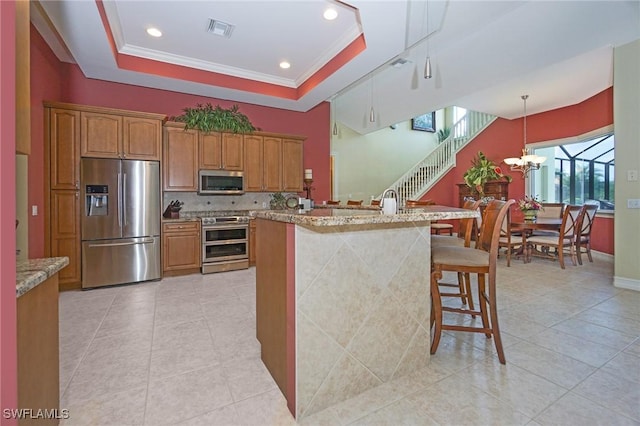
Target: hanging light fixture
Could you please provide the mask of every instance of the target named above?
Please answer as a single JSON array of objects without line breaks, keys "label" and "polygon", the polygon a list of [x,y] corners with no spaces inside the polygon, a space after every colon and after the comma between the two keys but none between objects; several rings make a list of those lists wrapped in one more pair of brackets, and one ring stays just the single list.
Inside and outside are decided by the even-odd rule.
[{"label": "hanging light fixture", "polygon": [[530,170],[538,170],[540,166],[546,159],[546,157],[530,154],[526,147],[527,141],[527,116],[526,103],[529,95],[522,95],[521,97],[524,103],[524,147],[522,150],[522,156],[519,158],[507,158],[503,160],[509,166],[512,171],[522,171],[523,177],[527,176]]},{"label": "hanging light fixture", "polygon": [[432,70],[429,51],[430,51],[429,46],[429,36],[430,38],[429,29],[429,2],[427,1],[425,5],[426,11],[426,21],[427,35],[426,33],[427,41],[427,55],[425,63],[424,74],[425,79],[432,79]]},{"label": "hanging light fixture", "polygon": [[335,109],[334,104],[335,98],[331,100],[331,104],[332,114],[333,124],[332,133],[334,136],[338,135],[338,130],[337,123],[335,115]]},{"label": "hanging light fixture", "polygon": [[370,95],[371,101],[371,106],[369,116],[369,121],[373,123],[374,121],[375,123],[375,113],[373,105],[373,75],[371,75],[371,80],[370,84],[371,88],[371,97]]}]

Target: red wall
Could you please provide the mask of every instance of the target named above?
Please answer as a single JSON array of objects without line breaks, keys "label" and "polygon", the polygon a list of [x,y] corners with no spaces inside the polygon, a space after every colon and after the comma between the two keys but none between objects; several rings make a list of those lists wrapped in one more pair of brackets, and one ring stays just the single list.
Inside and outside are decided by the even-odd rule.
[{"label": "red wall", "polygon": [[[502,167],[503,172],[512,176],[513,180],[509,187],[509,197],[516,199],[522,198],[524,194],[524,180],[520,172],[510,172],[508,167],[501,161],[506,157],[520,157],[523,144],[523,119],[512,120],[498,119],[457,154],[456,166],[432,189],[423,198],[433,199],[437,204],[457,206],[459,197],[456,184],[464,182],[463,175],[478,151],[482,151],[487,157]],[[527,117],[527,142],[532,143],[552,140],[581,135],[600,128],[613,124],[613,88],[609,88],[579,104],[545,112]],[[599,218],[595,221],[592,237],[592,249],[613,255],[613,219]],[[513,216],[517,216],[521,213],[516,209]]]},{"label": "red wall", "polygon": [[[0,409],[16,409],[18,404],[17,397],[16,306],[15,282],[16,278],[15,242],[16,238],[15,225],[16,214],[15,161],[15,51],[15,23],[16,19],[15,2],[0,1],[0,56],[2,60],[0,71],[0,196],[3,201],[3,207],[0,211],[0,279]],[[4,426],[17,425],[17,419],[7,419],[4,415],[0,417],[0,424]]]},{"label": "red wall", "polygon": [[[314,199],[329,199],[330,189],[329,163],[330,151],[329,104],[324,102],[307,112],[297,112],[168,91],[86,78],[77,65],[59,62],[37,31],[32,28],[32,53],[31,57],[32,89],[32,131],[33,139],[30,163],[30,181],[36,186],[30,189],[30,203],[39,205],[41,210],[43,205],[43,165],[44,157],[43,112],[42,101],[47,100],[165,114],[169,116],[179,115],[184,108],[207,102],[226,108],[238,103],[241,112],[248,116],[254,125],[264,131],[306,136],[304,144],[304,169],[313,169],[314,185]],[[30,257],[44,254],[44,217],[40,215],[31,219],[30,226]]]}]

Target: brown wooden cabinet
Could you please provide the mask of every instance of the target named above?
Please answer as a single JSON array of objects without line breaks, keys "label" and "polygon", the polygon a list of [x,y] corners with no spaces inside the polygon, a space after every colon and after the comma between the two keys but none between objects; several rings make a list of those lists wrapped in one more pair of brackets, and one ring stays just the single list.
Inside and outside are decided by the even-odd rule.
[{"label": "brown wooden cabinet", "polygon": [[[19,297],[17,301],[17,354],[18,408],[32,409],[34,417],[38,410],[51,410],[60,408],[59,372],[59,340],[58,275],[54,274],[46,280]],[[19,421],[20,425],[56,425],[60,422],[54,418],[32,418],[28,416]]]},{"label": "brown wooden cabinet", "polygon": [[256,219],[251,219],[249,223],[249,266],[255,266],[256,262]]},{"label": "brown wooden cabinet", "polygon": [[162,121],[157,119],[123,116],[122,157],[127,159],[146,160],[160,160],[162,157],[161,152],[162,142]]},{"label": "brown wooden cabinet", "polygon": [[282,141],[282,190],[286,192],[299,192],[303,191],[303,144],[302,140],[284,138]]},{"label": "brown wooden cabinet", "polygon": [[281,191],[292,192],[299,192],[303,190],[303,138],[289,137],[276,134],[259,133],[244,135],[245,191],[250,192],[277,192]]},{"label": "brown wooden cabinet", "polygon": [[81,114],[81,156],[86,157],[113,158],[120,158],[120,154],[122,143],[122,116],[116,115],[83,111]]},{"label": "brown wooden cabinet", "polygon": [[201,256],[202,244],[200,230],[200,223],[196,221],[177,221],[175,222],[163,223],[163,232],[162,236],[163,250],[163,272],[170,273],[178,271],[178,273],[189,273],[197,271],[201,266]]},{"label": "brown wooden cabinet", "polygon": [[[486,197],[493,197],[499,200],[508,200],[508,188],[509,182],[505,181],[490,181],[485,183],[484,190]],[[466,183],[458,183],[459,200],[459,207],[463,207],[465,197],[471,197],[478,198],[478,193],[466,185]]]},{"label": "brown wooden cabinet", "polygon": [[211,132],[207,133],[203,132],[199,132],[199,165],[200,169],[226,170],[235,171],[242,171],[244,168],[244,143],[242,134]]},{"label": "brown wooden cabinet", "polygon": [[263,191],[263,136],[259,135],[244,135],[244,162],[245,166],[244,177],[245,191],[250,192],[258,192]]},{"label": "brown wooden cabinet", "polygon": [[164,131],[163,154],[163,187],[165,191],[186,191],[195,192],[198,188],[198,169],[199,165],[198,156],[198,136],[199,132],[196,130],[184,130],[184,123],[165,123]]},{"label": "brown wooden cabinet", "polygon": [[55,190],[51,192],[50,205],[50,251],[51,256],[56,257],[67,256],[69,259],[69,264],[59,272],[59,284],[61,289],[65,289],[78,288],[81,281],[81,258],[80,215],[79,192],[66,190]]},{"label": "brown wooden cabinet", "polygon": [[80,151],[79,147],[80,135],[80,112],[65,109],[51,108],[46,116],[49,130],[49,142],[47,147],[49,155],[49,181],[51,190],[75,190],[79,189],[79,167]]},{"label": "brown wooden cabinet", "polygon": [[161,160],[161,132],[162,120],[128,116],[117,114],[109,114],[93,112],[81,112],[81,156],[86,157],[132,159],[147,160]]},{"label": "brown wooden cabinet", "polygon": [[282,139],[280,138],[265,135],[263,143],[263,191],[273,192],[282,191]]}]

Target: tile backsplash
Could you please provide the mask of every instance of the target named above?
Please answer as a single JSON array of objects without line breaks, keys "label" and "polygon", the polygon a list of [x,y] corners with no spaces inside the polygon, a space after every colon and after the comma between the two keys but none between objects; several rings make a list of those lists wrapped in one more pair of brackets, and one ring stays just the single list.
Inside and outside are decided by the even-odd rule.
[{"label": "tile backsplash", "polygon": [[[271,193],[254,192],[241,195],[199,195],[195,192],[163,192],[163,212],[171,201],[179,200],[184,203],[181,210],[185,212],[192,211],[229,210],[252,210],[269,208],[270,197]],[[291,194],[285,193],[285,197]]]}]

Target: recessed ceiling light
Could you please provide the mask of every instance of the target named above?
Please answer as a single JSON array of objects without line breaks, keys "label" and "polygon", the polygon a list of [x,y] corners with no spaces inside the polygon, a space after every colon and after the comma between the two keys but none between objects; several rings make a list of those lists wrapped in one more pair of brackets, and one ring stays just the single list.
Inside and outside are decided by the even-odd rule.
[{"label": "recessed ceiling light", "polygon": [[146,32],[150,35],[154,37],[160,37],[162,36],[162,32],[159,29],[151,27],[146,30]]},{"label": "recessed ceiling light", "polygon": [[286,61],[282,61],[279,65],[281,69],[289,69],[291,65],[290,63]]},{"label": "recessed ceiling light", "polygon": [[336,10],[332,8],[329,8],[324,11],[323,16],[325,19],[330,21],[336,19],[338,15],[337,11]]}]

